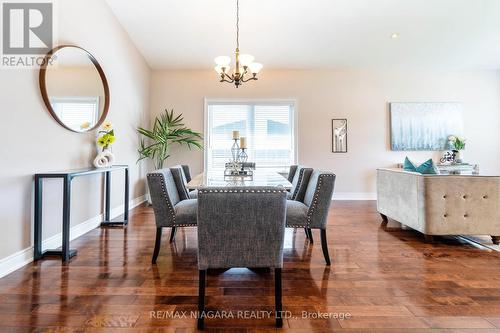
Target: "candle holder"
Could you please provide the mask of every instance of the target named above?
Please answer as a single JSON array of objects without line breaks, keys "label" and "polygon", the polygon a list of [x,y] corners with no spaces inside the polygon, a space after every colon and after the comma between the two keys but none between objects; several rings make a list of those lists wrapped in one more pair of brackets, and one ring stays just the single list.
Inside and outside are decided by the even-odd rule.
[{"label": "candle holder", "polygon": [[233,138],[234,142],[231,148],[232,160],[233,163],[238,163],[239,159],[239,156],[240,148],[238,144],[239,139],[234,139]]},{"label": "candle holder", "polygon": [[248,158],[248,156],[245,150],[247,149],[245,148],[241,148],[241,151],[239,155],[239,162],[243,163],[247,162]]}]

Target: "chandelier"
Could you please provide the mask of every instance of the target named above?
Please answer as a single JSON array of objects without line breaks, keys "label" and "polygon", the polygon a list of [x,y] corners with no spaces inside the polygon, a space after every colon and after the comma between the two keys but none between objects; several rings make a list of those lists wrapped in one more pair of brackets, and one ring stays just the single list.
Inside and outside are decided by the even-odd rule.
[{"label": "chandelier", "polygon": [[239,47],[239,0],[237,0],[236,13],[236,39],[235,62],[235,67],[231,74],[230,69],[231,58],[228,56],[219,56],[215,58],[216,67],[214,69],[220,76],[220,82],[234,83],[237,89],[242,83],[258,79],[257,75],[264,65],[254,62],[254,56],[247,54],[240,54]]}]

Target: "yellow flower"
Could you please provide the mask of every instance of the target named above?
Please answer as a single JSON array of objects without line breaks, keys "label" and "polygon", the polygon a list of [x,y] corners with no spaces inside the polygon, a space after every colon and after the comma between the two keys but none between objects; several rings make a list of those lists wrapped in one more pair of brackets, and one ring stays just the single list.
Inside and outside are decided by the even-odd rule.
[{"label": "yellow flower", "polygon": [[111,122],[107,121],[108,122],[104,122],[102,126],[102,129],[106,131],[109,131],[113,129],[113,126]]},{"label": "yellow flower", "polygon": [[87,121],[87,122],[82,123],[80,127],[83,131],[83,129],[88,129],[90,126],[90,122]]},{"label": "yellow flower", "polygon": [[97,141],[97,144],[102,147],[106,146],[108,144],[107,141],[105,134],[104,136],[99,137]]},{"label": "yellow flower", "polygon": [[109,135],[108,140],[108,145],[110,145],[114,143],[116,139],[114,135]]}]

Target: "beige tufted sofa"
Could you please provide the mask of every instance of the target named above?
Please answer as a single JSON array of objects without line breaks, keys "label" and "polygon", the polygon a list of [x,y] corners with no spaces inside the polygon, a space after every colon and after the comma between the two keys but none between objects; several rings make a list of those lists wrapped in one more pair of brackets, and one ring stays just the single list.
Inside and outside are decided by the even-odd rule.
[{"label": "beige tufted sofa", "polygon": [[437,235],[491,235],[494,243],[499,245],[500,237],[500,176],[458,175],[424,175],[399,169],[377,169],[377,208],[383,219],[383,223],[387,223],[387,216],[428,236]]}]

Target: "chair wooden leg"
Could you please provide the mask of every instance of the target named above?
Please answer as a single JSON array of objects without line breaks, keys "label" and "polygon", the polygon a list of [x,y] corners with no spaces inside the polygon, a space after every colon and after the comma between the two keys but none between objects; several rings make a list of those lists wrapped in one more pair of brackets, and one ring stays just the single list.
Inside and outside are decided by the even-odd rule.
[{"label": "chair wooden leg", "polygon": [[330,267],[331,263],[328,250],[327,240],[326,233],[326,229],[322,229],[321,232],[321,242],[323,254],[326,262],[326,265]]},{"label": "chair wooden leg", "polygon": [[308,230],[307,228],[304,228],[305,233],[306,237],[306,239],[309,239],[309,235]]},{"label": "chair wooden leg", "polygon": [[312,231],[312,229],[308,228],[309,239],[311,244],[315,243],[314,242]]},{"label": "chair wooden leg", "polygon": [[158,257],[161,245],[162,229],[161,227],[158,227],[156,231],[156,237],[154,250],[152,258],[152,264],[155,264],[157,260],[157,256]]},{"label": "chair wooden leg", "polygon": [[275,312],[276,318],[276,327],[280,328],[283,326],[282,309],[282,285],[281,268],[275,268],[274,274],[275,276],[275,304],[276,314]]},{"label": "chair wooden leg", "polygon": [[206,275],[206,270],[199,270],[199,290],[198,311],[198,317],[197,326],[199,330],[203,330],[204,328],[204,321],[205,301],[205,297]]},{"label": "chair wooden leg", "polygon": [[176,227],[172,227],[171,230],[170,239],[170,243],[172,243],[175,238],[176,232],[177,232],[177,228]]}]

